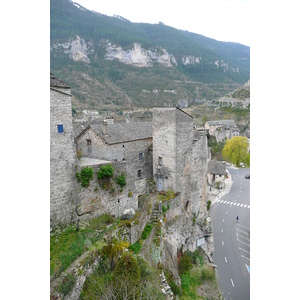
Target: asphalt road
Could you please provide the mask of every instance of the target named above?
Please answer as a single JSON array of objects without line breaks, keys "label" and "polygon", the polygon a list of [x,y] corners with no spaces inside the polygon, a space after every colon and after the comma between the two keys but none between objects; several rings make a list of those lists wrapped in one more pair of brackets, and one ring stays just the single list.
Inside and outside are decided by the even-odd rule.
[{"label": "asphalt road", "polygon": [[[212,219],[214,238],[215,250],[213,255],[214,261],[217,266],[217,270],[219,285],[225,299],[240,300],[245,300],[250,299],[250,179],[246,179],[245,175],[250,173],[250,169],[236,169],[229,167],[228,170],[232,176],[233,182],[232,186],[228,194],[226,194],[213,205],[210,207],[210,215]],[[238,223],[236,219],[237,215],[239,218]]]}]

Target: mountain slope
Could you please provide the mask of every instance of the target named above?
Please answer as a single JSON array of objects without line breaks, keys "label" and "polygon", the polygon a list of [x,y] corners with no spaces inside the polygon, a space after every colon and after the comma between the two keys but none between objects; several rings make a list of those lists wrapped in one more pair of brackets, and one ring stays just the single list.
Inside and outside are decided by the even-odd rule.
[{"label": "mountain slope", "polygon": [[100,110],[117,110],[139,107],[152,107],[156,105],[177,105],[179,101],[184,100],[188,101],[189,105],[202,98],[211,99],[221,96],[245,83],[250,77],[250,48],[241,44],[220,42],[197,34],[175,29],[161,23],[152,25],[144,23],[133,23],[123,18],[109,17],[86,9],[72,1],[66,0],[50,0],[50,53],[51,71],[72,87],[75,107],[79,109],[86,108],[94,108]]}]

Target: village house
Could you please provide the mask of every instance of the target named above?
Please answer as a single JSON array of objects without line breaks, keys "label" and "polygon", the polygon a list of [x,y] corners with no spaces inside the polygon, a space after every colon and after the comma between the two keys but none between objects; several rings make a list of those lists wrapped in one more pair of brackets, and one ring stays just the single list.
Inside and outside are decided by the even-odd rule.
[{"label": "village house", "polygon": [[152,179],[152,137],[153,135],[152,122],[114,123],[113,117],[105,120],[100,124],[90,124],[77,135],[75,139],[76,143],[76,149],[80,156],[94,158],[102,160],[125,162],[126,164],[127,181],[139,181],[144,180],[144,185],[147,179]]},{"label": "village house", "polygon": [[226,169],[226,165],[222,162],[220,162],[214,159],[213,159],[208,162],[207,173],[207,181],[210,186],[219,188],[220,189],[225,187]]},{"label": "village house", "polygon": [[216,121],[207,121],[205,124],[205,129],[207,129],[208,130],[210,135],[215,136],[217,142],[222,142],[226,140],[227,139],[228,140],[235,136],[239,136],[239,129],[236,125],[234,121],[235,120],[218,120]]}]

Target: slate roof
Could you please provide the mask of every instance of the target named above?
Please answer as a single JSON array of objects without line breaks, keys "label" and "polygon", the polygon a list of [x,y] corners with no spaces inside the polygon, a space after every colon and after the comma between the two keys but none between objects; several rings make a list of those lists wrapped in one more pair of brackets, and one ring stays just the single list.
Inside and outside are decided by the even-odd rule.
[{"label": "slate roof", "polygon": [[209,121],[206,123],[210,126],[225,125],[226,127],[226,125],[231,127],[235,127],[236,126],[234,120],[218,120],[216,121]]},{"label": "slate roof", "polygon": [[208,166],[207,173],[218,175],[225,175],[226,173],[226,165],[224,163],[220,162],[216,161],[218,160],[213,159],[208,162]]},{"label": "slate roof", "polygon": [[153,122],[132,122],[130,123],[123,123],[107,124],[107,135],[104,135],[102,129],[103,124],[88,125],[104,139],[106,143],[111,144],[126,142],[143,139],[149,138],[153,138]]},{"label": "slate roof", "polygon": [[50,87],[68,88],[70,88],[69,86],[64,83],[61,79],[59,79],[51,73],[50,74]]}]

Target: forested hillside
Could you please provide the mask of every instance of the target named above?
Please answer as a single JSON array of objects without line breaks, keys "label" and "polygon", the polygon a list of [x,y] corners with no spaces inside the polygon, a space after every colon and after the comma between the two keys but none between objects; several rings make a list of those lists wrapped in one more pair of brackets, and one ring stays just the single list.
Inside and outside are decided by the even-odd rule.
[{"label": "forested hillside", "polygon": [[[50,0],[50,39],[50,51],[51,71],[71,86],[75,109],[92,108],[100,110],[118,111],[124,109],[144,107],[150,108],[156,105],[176,105],[183,100],[187,102],[189,107],[201,99],[210,100],[223,96],[241,86],[250,79],[250,48],[241,44],[221,42],[193,33],[172,28],[161,23],[157,24],[133,23],[123,18],[109,17],[105,15],[88,10],[70,0]],[[137,65],[136,61],[128,62],[120,59],[121,54],[123,59],[130,57],[138,57],[138,62],[146,65]]]}]

